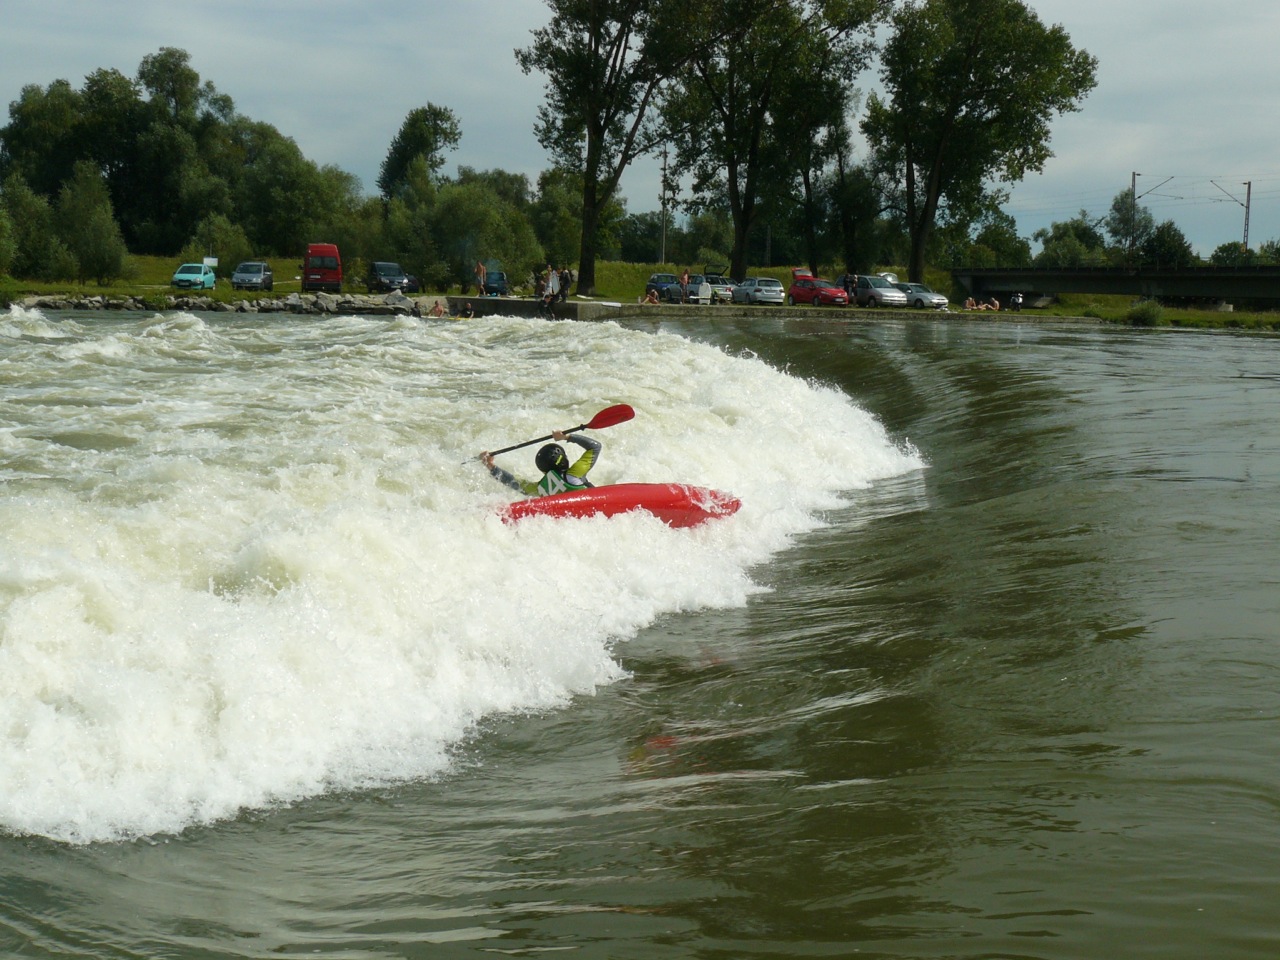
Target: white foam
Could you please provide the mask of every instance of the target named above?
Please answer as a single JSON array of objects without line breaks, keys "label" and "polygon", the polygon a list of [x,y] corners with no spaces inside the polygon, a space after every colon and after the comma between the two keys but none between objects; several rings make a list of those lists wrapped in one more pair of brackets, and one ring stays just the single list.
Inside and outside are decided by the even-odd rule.
[{"label": "white foam", "polygon": [[[0,402],[0,435],[23,448],[0,491],[0,828],[78,843],[166,832],[330,790],[437,774],[479,718],[554,707],[620,677],[614,648],[663,613],[742,605],[755,589],[748,572],[816,522],[814,512],[840,503],[840,493],[921,466],[914,452],[897,448],[874,419],[836,392],[677,337],[633,332],[613,326],[495,318],[450,325],[344,317],[326,321],[263,318],[224,324],[178,314],[147,320],[97,320],[17,351],[23,403]],[[635,406],[636,419],[596,434],[606,445],[594,481],[683,481],[733,491],[745,505],[731,520],[677,532],[642,514],[608,520],[499,522],[494,510],[510,498],[472,456],[575,424],[618,401]],[[499,458],[514,473],[532,474],[532,447]]]}]

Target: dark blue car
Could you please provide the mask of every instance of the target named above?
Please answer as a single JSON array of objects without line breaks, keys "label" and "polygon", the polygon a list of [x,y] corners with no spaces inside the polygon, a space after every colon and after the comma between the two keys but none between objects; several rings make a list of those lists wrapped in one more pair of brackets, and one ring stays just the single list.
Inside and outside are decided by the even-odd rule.
[{"label": "dark blue car", "polygon": [[652,290],[659,301],[678,301],[682,298],[679,286],[679,279],[676,275],[667,273],[655,273],[649,278],[645,289],[646,295]]}]

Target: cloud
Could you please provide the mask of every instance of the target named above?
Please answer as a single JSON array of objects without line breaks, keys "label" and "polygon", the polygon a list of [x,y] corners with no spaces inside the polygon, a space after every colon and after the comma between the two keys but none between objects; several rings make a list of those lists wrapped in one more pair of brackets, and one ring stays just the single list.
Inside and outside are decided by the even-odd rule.
[{"label": "cloud", "polygon": [[[410,110],[430,102],[454,110],[462,125],[462,142],[445,164],[512,170],[535,178],[550,162],[532,131],[546,80],[521,73],[513,54],[549,16],[544,0],[389,0],[367,5],[335,0],[230,0],[212,7],[183,0],[43,0],[6,9],[0,43],[0,99],[15,101],[24,85],[65,78],[78,87],[92,70],[112,67],[132,77],[143,57],[167,45],[185,49],[202,77],[233,98],[240,113],[275,126],[317,163],[335,165],[358,176],[369,191],[394,133]],[[1099,85],[1076,112],[1052,123],[1052,157],[1043,172],[1014,187],[1008,208],[1024,236],[1084,209],[1101,217],[1135,171],[1155,179],[1174,175],[1178,201],[1154,195],[1148,201],[1157,220],[1172,218],[1203,253],[1242,234],[1243,208],[1215,187],[1214,180],[1243,195],[1243,182],[1253,182],[1250,243],[1280,237],[1280,161],[1275,159],[1280,123],[1270,102],[1280,83],[1280,61],[1270,49],[1280,30],[1280,5],[1271,0],[1240,0],[1216,13],[1191,0],[1163,0],[1159,4],[1110,0],[1029,0],[1043,23],[1062,24],[1076,45],[1099,57]],[[657,208],[659,161],[646,157],[624,178],[622,190],[634,212]],[[855,80],[864,89],[875,85],[872,73]]]}]

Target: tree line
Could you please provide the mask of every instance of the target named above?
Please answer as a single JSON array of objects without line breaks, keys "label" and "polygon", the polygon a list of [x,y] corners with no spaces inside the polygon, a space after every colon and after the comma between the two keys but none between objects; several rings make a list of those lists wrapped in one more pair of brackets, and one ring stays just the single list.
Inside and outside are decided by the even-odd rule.
[{"label": "tree line", "polygon": [[[292,256],[321,236],[363,259],[396,259],[431,286],[467,281],[475,258],[497,259],[514,273],[548,261],[578,266],[580,293],[593,293],[596,259],[656,261],[665,246],[668,262],[725,263],[739,277],[750,263],[836,264],[853,273],[887,262],[907,264],[910,275],[982,257],[1017,257],[1026,245],[1001,207],[1009,186],[1048,161],[1051,121],[1079,107],[1096,82],[1096,59],[1073,46],[1062,26],[1046,26],[1022,0],[581,0],[546,0],[550,15],[515,58],[524,72],[544,78],[546,95],[533,130],[553,162],[536,180],[501,170],[442,170],[463,136],[457,116],[431,102],[410,112],[387,149],[372,197],[350,173],[308,161],[290,137],[238,113],[231,99],[198,75],[184,50],[167,47],[143,59],[135,76],[99,68],[78,89],[65,80],[22,88],[0,137],[0,272],[50,279],[109,279],[127,269],[126,252],[199,257],[213,251],[224,263],[267,253]],[[670,158],[661,211],[630,213],[618,185],[635,158],[660,150]],[[856,80],[877,64],[881,92],[863,97]]]}]

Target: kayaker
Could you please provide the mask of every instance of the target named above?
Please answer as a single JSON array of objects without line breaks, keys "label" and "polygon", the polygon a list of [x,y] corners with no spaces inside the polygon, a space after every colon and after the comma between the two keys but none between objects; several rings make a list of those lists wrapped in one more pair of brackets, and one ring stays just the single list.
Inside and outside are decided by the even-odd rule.
[{"label": "kayaker", "polygon": [[529,496],[542,496],[592,487],[585,477],[595,464],[603,445],[599,441],[575,433],[571,435],[555,429],[552,433],[553,439],[562,442],[568,441],[585,448],[585,452],[571,464],[564,448],[558,443],[548,444],[539,449],[535,457],[535,464],[544,476],[537,482],[521,481],[494,463],[493,455],[485,451],[480,458],[493,477],[509,487]]}]

